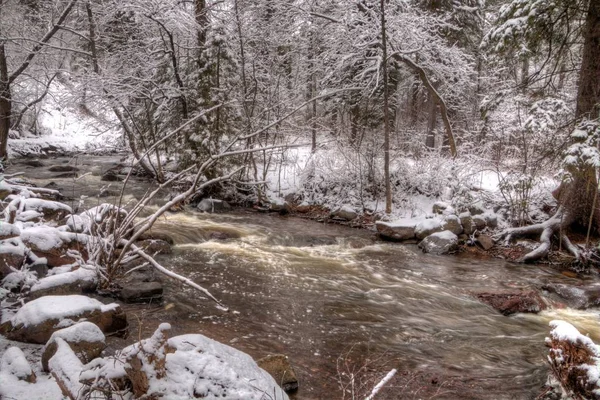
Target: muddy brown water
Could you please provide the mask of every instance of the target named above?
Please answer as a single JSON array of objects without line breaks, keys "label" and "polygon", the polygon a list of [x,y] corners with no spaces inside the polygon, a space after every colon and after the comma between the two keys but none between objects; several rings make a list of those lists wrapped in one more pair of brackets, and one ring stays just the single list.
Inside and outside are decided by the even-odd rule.
[{"label": "muddy brown water", "polygon": [[[550,266],[519,265],[502,261],[460,256],[441,257],[422,254],[416,247],[379,241],[372,232],[294,218],[239,210],[231,214],[211,215],[189,210],[161,218],[153,230],[171,235],[175,241],[173,254],[158,258],[162,264],[206,287],[230,309],[225,313],[194,290],[166,280],[164,304],[156,305],[126,305],[132,324],[132,334],[128,340],[113,339],[112,348],[150,334],[163,321],[172,323],[173,334],[201,333],[246,352],[257,358],[273,353],[284,353],[290,357],[299,376],[300,386],[295,399],[341,399],[362,398],[393,367],[400,371],[378,399],[535,399],[547,377],[545,337],[549,334],[548,322],[554,319],[566,319],[600,342],[599,311],[552,310],[536,315],[522,314],[505,317],[473,298],[470,293],[498,289],[535,288],[549,282],[579,284],[580,280],[567,277]],[[75,198],[85,193],[84,207],[99,201],[94,195],[104,184],[99,179],[98,174],[115,163],[115,158],[100,158],[81,160],[93,173],[74,185],[72,179],[54,178],[44,167],[30,168],[15,163],[8,170],[20,170],[39,184],[52,180],[64,189],[70,184]],[[148,182],[134,181],[130,192],[134,198],[148,189]],[[51,166],[64,160],[43,161]]]}]

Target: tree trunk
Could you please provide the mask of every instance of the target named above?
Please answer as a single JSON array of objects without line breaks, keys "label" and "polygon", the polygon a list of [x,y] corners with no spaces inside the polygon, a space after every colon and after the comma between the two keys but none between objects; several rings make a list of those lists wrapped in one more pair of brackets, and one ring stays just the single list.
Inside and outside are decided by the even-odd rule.
[{"label": "tree trunk", "polygon": [[584,43],[582,59],[582,63],[580,71],[576,114],[576,118],[587,117],[590,119],[595,119],[599,117],[600,85],[600,2],[596,0],[590,0],[584,30]]},{"label": "tree trunk", "polygon": [[7,147],[9,131],[11,124],[12,104],[6,57],[4,43],[0,43],[0,160],[7,158]]},{"label": "tree trunk", "polygon": [[383,57],[382,66],[384,97],[384,173],[386,202],[386,213],[389,214],[392,212],[392,197],[390,175],[390,128],[389,105],[387,57],[387,43],[385,22],[385,0],[380,1],[381,22],[381,26]]}]

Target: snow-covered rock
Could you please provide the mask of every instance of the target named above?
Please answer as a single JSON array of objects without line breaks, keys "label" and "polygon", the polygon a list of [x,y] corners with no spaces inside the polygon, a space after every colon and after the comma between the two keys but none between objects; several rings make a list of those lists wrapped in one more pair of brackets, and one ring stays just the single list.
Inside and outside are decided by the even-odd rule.
[{"label": "snow-covered rock", "polygon": [[48,295],[61,295],[78,294],[92,291],[96,288],[98,281],[97,274],[95,268],[83,266],[73,271],[49,276],[41,279],[31,287],[28,297],[34,299]]},{"label": "snow-covered rock", "polygon": [[120,306],[115,303],[105,305],[97,300],[82,295],[71,295],[69,296],[45,296],[27,303],[22,307],[10,318],[0,324],[0,330],[8,339],[17,341],[42,344],[46,343],[55,331],[74,325],[77,321],[85,320],[95,323],[106,333],[120,333],[128,328],[126,317]]},{"label": "snow-covered rock", "polygon": [[486,209],[482,202],[477,202],[473,204],[472,204],[468,207],[469,211],[473,216],[482,214],[486,212]]},{"label": "snow-covered rock", "polygon": [[337,218],[342,219],[347,221],[351,221],[358,217],[358,214],[355,209],[350,206],[346,205],[343,206],[335,210],[331,213],[331,217],[333,218]]},{"label": "snow-covered rock", "polygon": [[493,229],[497,227],[498,225],[498,215],[490,211],[488,211],[483,214],[483,218],[484,218],[488,227]]},{"label": "snow-covered rock", "polygon": [[81,362],[86,364],[95,358],[99,357],[106,346],[105,336],[98,326],[88,321],[83,321],[69,327],[54,332],[42,350],[42,367],[45,372],[49,372],[49,361],[56,353],[58,348],[57,339],[59,338],[65,341],[70,347]]},{"label": "snow-covered rock", "polygon": [[591,399],[596,400],[600,399],[600,349],[590,338],[582,334],[572,325],[565,321],[555,320],[550,322],[551,330],[550,337],[546,339],[546,343],[550,348],[548,358],[554,378],[559,382],[562,389],[567,392],[564,398]]},{"label": "snow-covered rock", "polygon": [[[5,351],[0,360],[0,374],[8,374],[13,376],[19,380],[25,381],[31,383],[36,383],[36,376],[32,369],[23,352],[19,347],[10,347]],[[0,383],[2,380],[0,377]]]},{"label": "snow-covered rock", "polygon": [[55,338],[56,350],[54,354],[48,362],[48,368],[55,379],[64,396],[72,400],[84,398],[89,391],[86,386],[79,382],[79,378],[83,367],[82,363],[66,341],[61,338]]},{"label": "snow-covered rock", "polygon": [[17,237],[20,235],[21,231],[17,226],[5,222],[1,222],[0,225],[0,240],[3,240],[12,238]]},{"label": "snow-covered rock", "polygon": [[468,235],[469,235],[473,234],[475,230],[473,220],[470,212],[463,212],[458,216],[461,224],[463,228],[463,232]]},{"label": "snow-covered rock", "polygon": [[38,198],[28,198],[23,200],[23,212],[31,211],[43,214],[45,220],[49,221],[50,220],[57,221],[72,213],[71,207],[63,203],[55,201],[46,200]]},{"label": "snow-covered rock", "polygon": [[444,230],[448,230],[452,232],[456,235],[460,235],[463,231],[463,227],[461,223],[459,218],[455,215],[447,215],[444,220],[442,224],[443,231]]},{"label": "snow-covered rock", "polygon": [[447,254],[458,249],[458,239],[457,235],[452,232],[448,230],[444,231],[434,233],[428,236],[420,242],[418,246],[426,253],[436,254],[438,255]]},{"label": "snow-covered rock", "polygon": [[417,238],[421,240],[434,233],[443,231],[444,230],[442,225],[443,221],[437,218],[433,218],[431,219],[426,219],[418,223],[415,228],[415,234]]},{"label": "snow-covered rock", "polygon": [[376,227],[379,235],[386,239],[397,240],[409,240],[415,238],[415,229],[417,222],[409,220],[407,221],[390,222],[378,221],[376,223]]},{"label": "snow-covered rock", "polygon": [[288,202],[281,198],[275,197],[270,200],[269,206],[269,210],[273,212],[278,212],[284,214],[289,212],[290,210],[290,206]]},{"label": "snow-covered rock", "polygon": [[222,200],[214,199],[204,199],[198,204],[197,209],[204,212],[211,213],[226,212],[230,210],[231,206],[226,202]]},{"label": "snow-covered rock", "polygon": [[485,217],[481,214],[477,215],[473,215],[472,219],[473,223],[473,228],[480,231],[486,228],[487,224]]},{"label": "snow-covered rock", "polygon": [[20,268],[25,260],[25,256],[26,248],[20,238],[13,238],[0,241],[0,280],[5,278],[8,275],[13,272],[13,269],[20,269]]},{"label": "snow-covered rock", "polygon": [[20,237],[23,242],[36,256],[46,258],[48,265],[56,267],[74,263],[79,260],[75,254],[69,254],[69,250],[78,252],[83,258],[87,258],[87,253],[86,244],[89,236],[81,234],[77,234],[70,232],[65,232],[53,227],[45,226],[37,226],[22,230]]}]

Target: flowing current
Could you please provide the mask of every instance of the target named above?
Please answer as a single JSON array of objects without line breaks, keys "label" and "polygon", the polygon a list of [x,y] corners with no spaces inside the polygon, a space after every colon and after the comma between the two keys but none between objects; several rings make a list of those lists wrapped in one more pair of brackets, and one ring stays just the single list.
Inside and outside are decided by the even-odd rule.
[{"label": "flowing current", "polygon": [[[599,342],[599,310],[578,311],[567,309],[545,311],[537,315],[523,314],[506,317],[474,298],[473,293],[506,289],[537,288],[546,282],[576,284],[582,280],[566,277],[553,267],[512,264],[501,260],[478,259],[471,256],[434,256],[422,254],[415,246],[379,241],[372,232],[289,217],[239,210],[229,214],[205,214],[189,210],[181,213],[169,213],[156,224],[153,231],[170,235],[176,241],[172,254],[158,257],[162,264],[206,287],[230,309],[223,312],[196,291],[165,279],[165,299],[161,305],[126,305],[133,326],[129,342],[150,334],[162,320],[173,324],[173,334],[200,333],[242,350],[256,358],[275,353],[285,353],[293,362],[301,387],[293,399],[347,399],[363,397],[393,367],[399,371],[379,399],[535,399],[547,377],[545,337],[549,334],[548,321],[564,318]],[[91,158],[82,162],[93,174],[78,180],[55,178],[40,168],[13,166],[40,185],[53,181],[68,195],[89,195],[86,206],[104,184],[96,175],[115,159]],[[148,183],[136,182],[129,193],[139,196],[147,187]]]}]

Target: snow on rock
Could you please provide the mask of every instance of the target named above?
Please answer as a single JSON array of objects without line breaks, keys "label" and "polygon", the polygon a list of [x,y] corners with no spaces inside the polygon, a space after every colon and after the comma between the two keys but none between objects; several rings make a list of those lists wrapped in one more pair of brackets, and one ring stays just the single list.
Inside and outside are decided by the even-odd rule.
[{"label": "snow on rock", "polygon": [[417,238],[421,240],[430,235],[434,233],[443,231],[444,230],[442,226],[443,221],[437,218],[427,219],[423,220],[416,225],[415,230],[415,234]]},{"label": "snow on rock", "polygon": [[560,385],[565,394],[573,398],[600,399],[600,348],[588,337],[583,335],[572,325],[565,321],[555,320],[550,322],[551,330],[550,337],[545,340],[550,349],[548,357],[553,375]]},{"label": "snow on rock", "polygon": [[448,230],[443,231],[434,233],[428,236],[420,242],[418,246],[426,253],[436,254],[438,255],[447,254],[458,249],[458,237],[452,232]]},{"label": "snow on rock", "polygon": [[455,234],[456,235],[463,233],[463,227],[461,223],[459,218],[455,215],[447,215],[444,220],[442,224],[443,231],[444,230],[448,230]]},{"label": "snow on rock", "polygon": [[15,225],[4,222],[0,222],[0,240],[11,239],[9,238],[17,237],[19,236],[21,232],[19,228]]},{"label": "snow on rock", "polygon": [[75,324],[79,320],[87,320],[96,324],[101,328],[103,332],[112,333],[121,332],[127,328],[126,316],[117,303],[105,305],[97,300],[82,295],[72,295],[68,296],[45,296],[27,303],[21,308],[17,312],[12,318],[0,325],[0,330],[8,339],[25,342],[45,344],[53,333],[58,330]]},{"label": "snow on rock", "polygon": [[64,396],[74,400],[84,398],[88,391],[85,385],[79,383],[79,378],[83,367],[82,363],[66,341],[61,338],[55,338],[56,348],[55,353],[48,362],[48,367],[53,377],[54,377]]},{"label": "snow on rock", "polygon": [[395,240],[409,240],[415,238],[415,230],[417,222],[413,220],[406,220],[402,221],[391,222],[377,221],[376,226],[378,232],[380,236],[386,239]]},{"label": "snow on rock", "polygon": [[83,266],[73,271],[49,276],[41,279],[31,287],[28,298],[33,299],[48,295],[57,295],[76,294],[84,292],[92,291],[96,288],[98,281],[96,270],[94,267]]},{"label": "snow on rock", "polygon": [[11,347],[5,351],[0,360],[0,382],[2,382],[2,376],[8,374],[13,376],[20,380],[32,383],[36,383],[36,376],[32,369],[23,352],[19,347]]},{"label": "snow on rock", "polygon": [[98,206],[94,207],[79,214],[77,219],[73,219],[69,218],[72,222],[67,221],[67,225],[71,226],[74,232],[80,232],[92,234],[96,234],[100,228],[101,232],[106,229],[106,225],[116,220],[123,221],[127,215],[127,211],[124,209],[108,203],[103,203]]},{"label": "snow on rock", "polygon": [[86,364],[95,358],[99,357],[106,346],[105,340],[105,336],[99,327],[91,322],[84,321],[76,324],[70,327],[62,329],[54,332],[46,344],[42,352],[42,366],[44,371],[49,372],[49,361],[54,355],[58,349],[57,340],[59,338],[67,342],[75,354],[82,363]]},{"label": "snow on rock", "polygon": [[176,349],[175,353],[167,355],[166,367],[168,376],[171,381],[170,389],[173,394],[171,398],[186,399],[192,397],[209,397],[213,398],[224,397],[230,399],[261,399],[268,398],[284,400],[289,398],[266,371],[262,370],[250,356],[240,351],[199,334],[191,334],[174,337],[168,340],[168,345]]},{"label": "snow on rock", "polygon": [[76,251],[85,259],[87,255],[86,245],[88,241],[88,236],[81,234],[77,234],[70,232],[65,232],[59,229],[47,226],[38,226],[28,228],[23,230],[20,237],[24,244],[28,247],[39,257],[46,257],[48,265],[55,267],[72,264],[80,260],[78,257],[68,251]]},{"label": "snow on rock", "polygon": [[8,275],[21,267],[25,259],[26,248],[21,239],[17,238],[10,238],[12,239],[0,240],[0,279],[4,279]]},{"label": "snow on rock", "polygon": [[23,200],[23,211],[35,211],[43,214],[45,219],[50,220],[58,220],[72,213],[71,207],[63,203],[54,201],[47,200],[36,198],[29,198]]},{"label": "snow on rock", "polygon": [[358,214],[356,210],[352,207],[348,205],[345,205],[335,210],[331,213],[331,217],[338,218],[349,221],[353,220],[358,217]]}]

